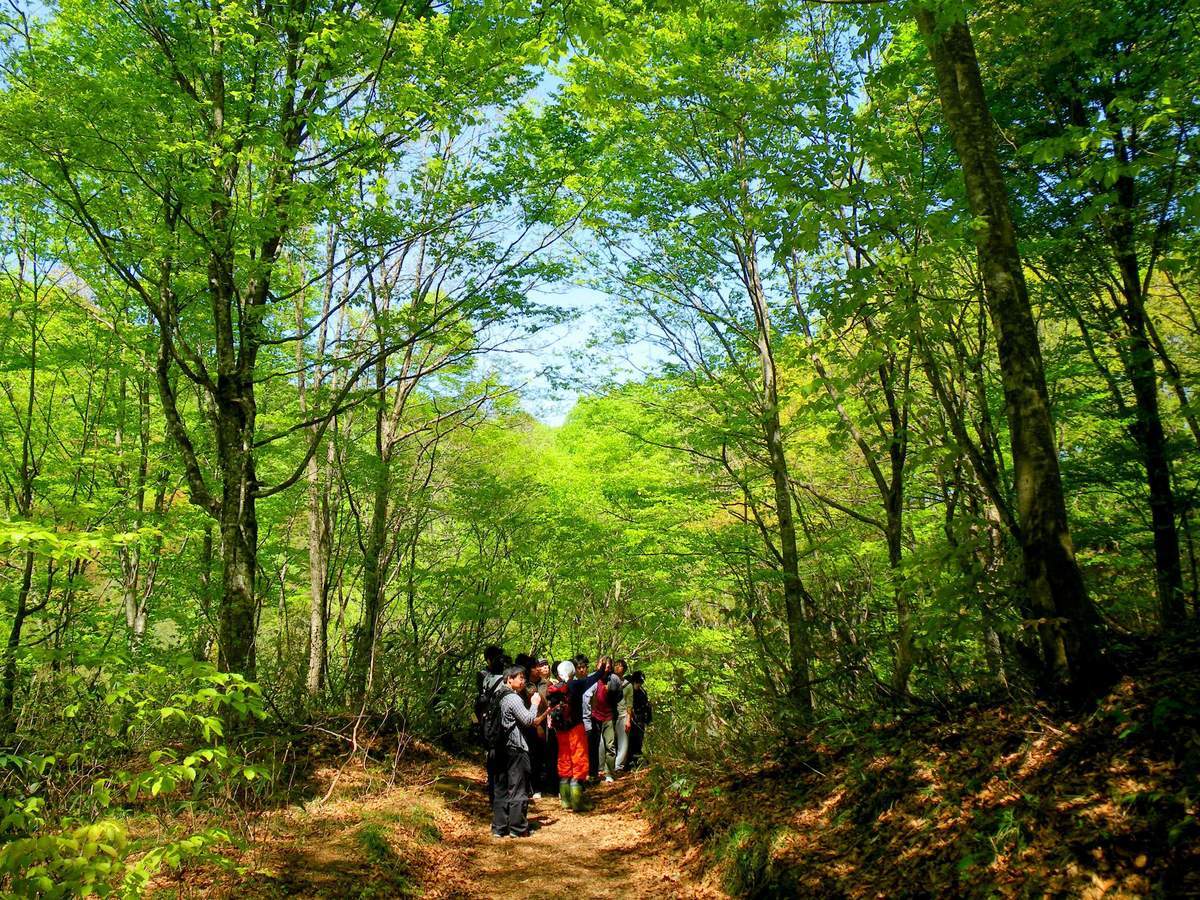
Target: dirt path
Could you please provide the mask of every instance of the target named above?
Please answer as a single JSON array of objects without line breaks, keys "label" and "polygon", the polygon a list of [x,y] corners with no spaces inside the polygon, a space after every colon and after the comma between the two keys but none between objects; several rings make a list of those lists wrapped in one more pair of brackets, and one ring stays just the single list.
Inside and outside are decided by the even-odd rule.
[{"label": "dirt path", "polygon": [[322,767],[314,773],[314,795],[309,801],[268,811],[243,823],[241,848],[230,855],[237,869],[200,865],[162,872],[152,886],[152,896],[255,898],[301,897],[334,900],[376,900],[417,896],[437,900],[472,900],[540,896],[573,900],[640,898],[714,900],[725,895],[698,882],[678,843],[657,832],[638,806],[638,774],[589,790],[592,808],[582,815],[563,810],[557,796],[533,803],[529,814],[534,833],[523,839],[492,839],[484,768],[433,750],[397,770],[346,764]]},{"label": "dirt path", "polygon": [[714,898],[722,895],[694,883],[686,872],[677,848],[657,834],[637,808],[634,774],[614,784],[593,787],[588,795],[594,807],[582,815],[563,810],[557,798],[546,798],[531,805],[532,835],[522,839],[492,839],[483,772],[475,767],[462,766],[440,779],[435,785],[444,798],[442,858],[423,886],[425,896],[437,898],[478,898],[540,896],[571,898]]}]

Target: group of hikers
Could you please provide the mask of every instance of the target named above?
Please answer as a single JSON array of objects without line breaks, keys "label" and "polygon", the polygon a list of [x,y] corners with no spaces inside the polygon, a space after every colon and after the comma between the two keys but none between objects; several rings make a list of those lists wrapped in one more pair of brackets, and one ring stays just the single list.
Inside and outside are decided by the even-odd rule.
[{"label": "group of hikers", "polygon": [[486,666],[478,675],[475,714],[487,755],[488,792],[492,810],[492,835],[497,838],[526,836],[529,832],[528,804],[557,793],[564,808],[577,812],[584,810],[584,786],[603,777],[607,783],[640,762],[646,727],[651,723],[652,711],[641,671],[629,671],[626,660],[601,656],[593,672],[585,654],[555,663],[522,653],[511,661],[501,647],[492,645],[484,651]]}]

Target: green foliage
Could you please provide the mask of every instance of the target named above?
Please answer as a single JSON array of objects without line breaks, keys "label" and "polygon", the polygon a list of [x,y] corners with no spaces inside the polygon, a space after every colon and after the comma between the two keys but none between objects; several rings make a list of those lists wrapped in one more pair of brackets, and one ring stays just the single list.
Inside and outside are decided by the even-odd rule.
[{"label": "green foliage", "polygon": [[[657,716],[646,745],[658,804],[701,804],[695,773],[735,754],[741,764],[795,751],[793,652],[801,630],[812,644],[802,666],[818,731],[960,696],[1036,690],[1040,615],[1028,605],[1007,393],[973,237],[977,230],[912,5],[751,2],[542,4],[497,0],[425,7],[63,0],[29,15],[1,13],[0,161],[0,614],[1,876],[29,891],[138,891],[156,868],[216,852],[224,832],[135,840],[122,815],[261,801],[273,773],[255,757],[251,731],[354,712],[378,729],[453,740],[464,735],[484,645],[558,658],[615,653],[644,671]],[[1134,635],[1158,628],[1144,408],[1156,399],[1186,592],[1195,607],[1200,368],[1200,195],[1194,4],[1000,1],[980,8],[936,2],[942,26],[965,15],[981,65],[1039,332],[1075,549],[1103,619]],[[562,332],[578,351],[574,373],[538,376],[580,395],[562,424],[543,424],[527,411],[538,399],[504,363],[509,351],[550,346]],[[769,896],[776,835],[744,822],[727,837],[733,889]],[[857,773],[855,814],[865,827],[905,785],[904,771]],[[1019,822],[982,820],[971,866],[1021,844]],[[375,866],[396,868],[385,831],[369,822],[359,840]],[[1165,699],[1132,728],[1166,734],[1187,712]],[[556,302],[552,289],[584,286],[595,300]],[[783,553],[784,506],[795,530],[795,565]],[[404,824],[436,842],[436,824],[417,816]]]}]

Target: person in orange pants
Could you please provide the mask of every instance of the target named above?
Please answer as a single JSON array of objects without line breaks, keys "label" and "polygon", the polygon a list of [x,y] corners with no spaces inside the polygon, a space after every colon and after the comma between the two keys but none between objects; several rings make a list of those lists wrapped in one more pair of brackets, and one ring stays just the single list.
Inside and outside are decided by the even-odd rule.
[{"label": "person in orange pants", "polygon": [[550,720],[556,735],[558,746],[558,770],[560,781],[560,798],[564,807],[576,811],[581,811],[583,806],[583,785],[588,776],[588,744],[582,716],[582,697],[586,690],[608,673],[603,665],[589,677],[585,668],[580,674],[572,661],[563,661],[558,668],[559,683],[549,689],[547,698],[550,705]]}]

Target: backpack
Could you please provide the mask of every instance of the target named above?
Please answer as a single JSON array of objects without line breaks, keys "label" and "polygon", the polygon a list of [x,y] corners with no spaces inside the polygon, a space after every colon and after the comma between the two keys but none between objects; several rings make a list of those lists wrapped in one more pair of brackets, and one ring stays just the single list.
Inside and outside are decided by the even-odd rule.
[{"label": "backpack", "polygon": [[494,690],[490,699],[487,704],[487,713],[484,717],[484,745],[490,752],[499,752],[505,749],[509,744],[509,729],[504,727],[503,713],[500,709],[500,700],[511,691],[499,690]]},{"label": "backpack", "polygon": [[650,724],[652,719],[652,708],[648,696],[644,690],[635,689],[634,695],[633,708],[634,721],[638,724],[644,726]]},{"label": "backpack", "polygon": [[552,727],[556,732],[565,732],[578,724],[572,711],[566,683],[549,685],[546,698],[550,711],[549,719]]},{"label": "backpack", "polygon": [[475,711],[478,722],[477,739],[485,749],[493,749],[494,745],[491,739],[490,728],[492,722],[499,728],[500,717],[499,702],[502,693],[500,689],[504,682],[500,675],[484,672],[481,682],[480,690],[475,702]]}]

